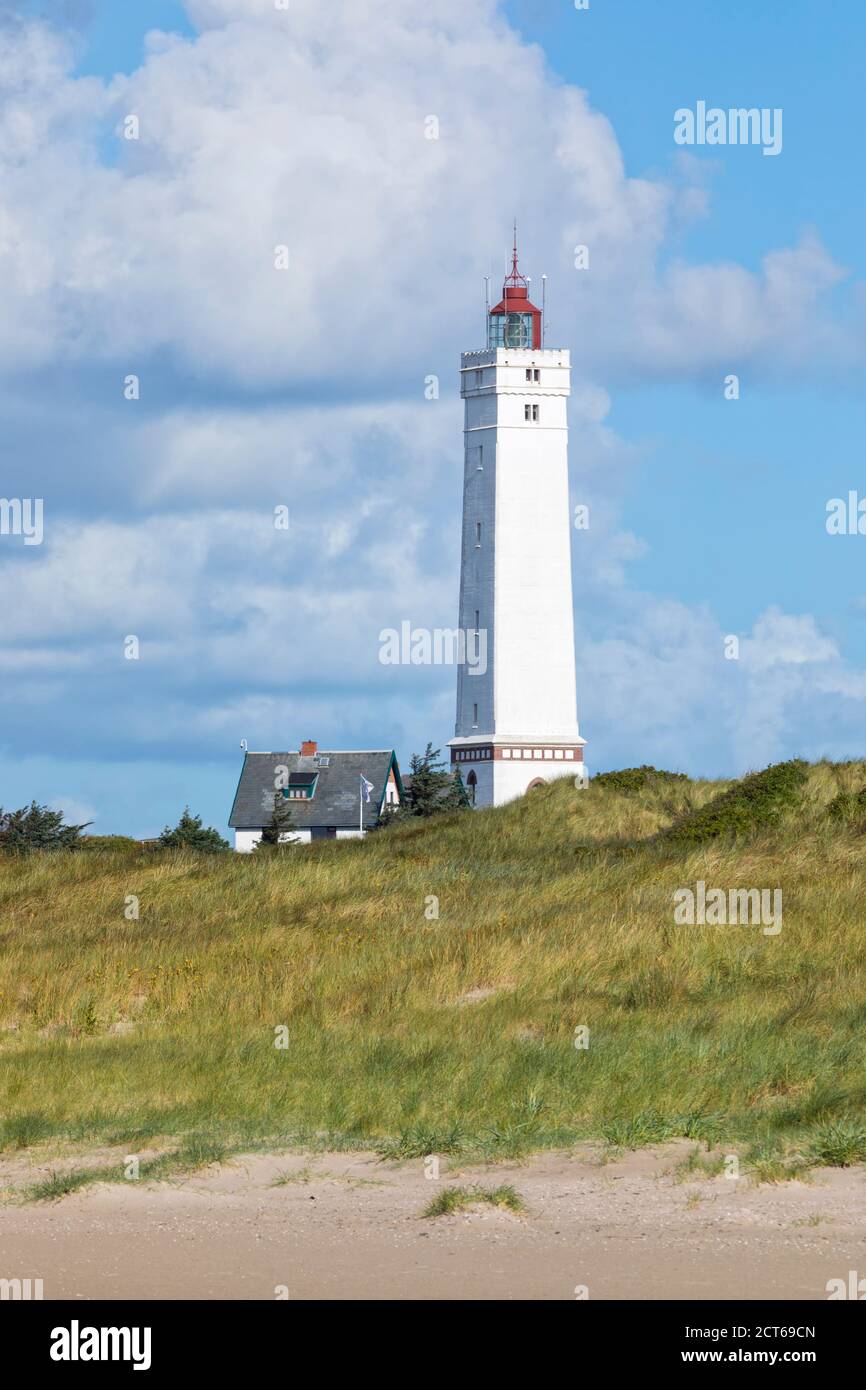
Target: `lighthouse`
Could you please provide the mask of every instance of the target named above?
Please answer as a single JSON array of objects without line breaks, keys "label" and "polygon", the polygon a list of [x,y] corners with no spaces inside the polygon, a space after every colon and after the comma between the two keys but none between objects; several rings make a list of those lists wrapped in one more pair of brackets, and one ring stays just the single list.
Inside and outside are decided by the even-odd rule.
[{"label": "lighthouse", "polygon": [[465,446],[459,623],[471,655],[486,654],[486,660],[465,660],[458,667],[455,737],[449,741],[452,767],[459,770],[474,806],[500,805],[556,777],[569,775],[582,781],[584,740],[578,730],[571,574],[571,531],[568,484],[567,402],[570,392],[570,351],[544,347],[543,312],[530,301],[528,280],[519,270],[516,231],[510,272],[504,281],[502,301],[487,312],[487,347],[461,354],[461,395],[465,403]]}]

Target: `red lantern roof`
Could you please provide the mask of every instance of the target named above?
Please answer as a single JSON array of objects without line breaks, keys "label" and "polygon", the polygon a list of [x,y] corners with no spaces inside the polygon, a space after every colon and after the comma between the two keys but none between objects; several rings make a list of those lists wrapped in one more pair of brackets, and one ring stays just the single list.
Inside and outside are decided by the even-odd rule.
[{"label": "red lantern roof", "polygon": [[503,284],[503,299],[490,312],[491,317],[514,314],[531,314],[533,319],[532,328],[532,349],[540,349],[542,345],[542,312],[529,299],[527,278],[519,271],[518,258],[516,221],[515,221],[512,260],[512,267]]}]

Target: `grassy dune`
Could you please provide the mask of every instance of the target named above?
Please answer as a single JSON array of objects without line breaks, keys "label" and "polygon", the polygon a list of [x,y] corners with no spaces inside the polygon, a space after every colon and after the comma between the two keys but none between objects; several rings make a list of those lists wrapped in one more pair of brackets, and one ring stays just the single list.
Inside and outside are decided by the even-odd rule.
[{"label": "grassy dune", "polygon": [[[758,822],[730,839],[704,811],[730,784],[650,779],[631,792],[604,785],[577,791],[569,780],[537,791],[511,806],[264,858],[92,853],[0,861],[0,1146],[89,1141],[145,1145],[157,1135],[235,1148],[261,1143],[375,1146],[396,1155],[467,1151],[503,1156],[589,1137],[631,1146],[681,1134],[745,1153],[756,1164],[866,1160],[866,838],[857,817],[837,814],[866,783],[866,763],[812,766],[769,815],[757,797]],[[673,893],[700,880],[717,887],[782,889],[783,930],[767,937],[758,926],[675,925]],[[123,916],[129,894],[140,899],[140,920]],[[713,838],[690,840],[690,824],[712,827]],[[589,1028],[589,1048],[575,1048],[575,1028]],[[432,894],[439,900],[438,921],[424,916]],[[289,1031],[285,1050],[273,1045],[281,1024]]]}]

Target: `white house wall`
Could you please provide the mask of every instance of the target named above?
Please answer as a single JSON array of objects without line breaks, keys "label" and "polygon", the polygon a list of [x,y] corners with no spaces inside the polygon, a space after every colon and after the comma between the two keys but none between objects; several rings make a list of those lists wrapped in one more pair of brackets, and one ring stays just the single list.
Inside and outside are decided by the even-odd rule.
[{"label": "white house wall", "polygon": [[[235,830],[235,851],[239,853],[251,853],[262,837],[262,830]],[[292,830],[291,835],[282,838],[290,839],[297,844],[308,844],[312,842],[312,833],[309,828]],[[336,839],[341,840],[359,838],[363,838],[360,829],[337,829]],[[370,832],[365,831],[364,835]]]},{"label": "white house wall", "polygon": [[[235,830],[235,850],[239,853],[248,853],[253,851],[261,839],[263,831],[259,830]],[[311,843],[311,831],[307,829],[292,830],[291,837],[295,843]]]}]

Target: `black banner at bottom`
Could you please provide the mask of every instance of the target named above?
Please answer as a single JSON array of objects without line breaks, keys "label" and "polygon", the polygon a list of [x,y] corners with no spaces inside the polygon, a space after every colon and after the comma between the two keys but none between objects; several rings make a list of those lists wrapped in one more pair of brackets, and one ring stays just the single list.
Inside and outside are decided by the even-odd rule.
[{"label": "black banner at bottom", "polygon": [[99,1376],[100,1372],[160,1377],[177,1372],[260,1375],[271,1362],[288,1374],[311,1356],[332,1375],[345,1358],[347,1373],[358,1375],[360,1352],[375,1345],[386,1355],[376,1374],[383,1374],[416,1326],[424,1337],[424,1379],[439,1370],[451,1375],[466,1355],[466,1338],[469,1334],[487,1373],[500,1368],[514,1375],[517,1348],[536,1358],[567,1351],[585,1367],[589,1357],[610,1371],[639,1369],[699,1371],[710,1366],[810,1367],[825,1376],[852,1362],[862,1344],[863,1320],[859,1310],[833,1302],[573,1302],[565,1312],[522,1304],[524,1323],[515,1324],[510,1303],[443,1303],[399,1303],[399,1322],[389,1306],[377,1302],[313,1304],[306,1302],[7,1302],[0,1304],[5,1352],[19,1371],[49,1373],[54,1378]]}]

